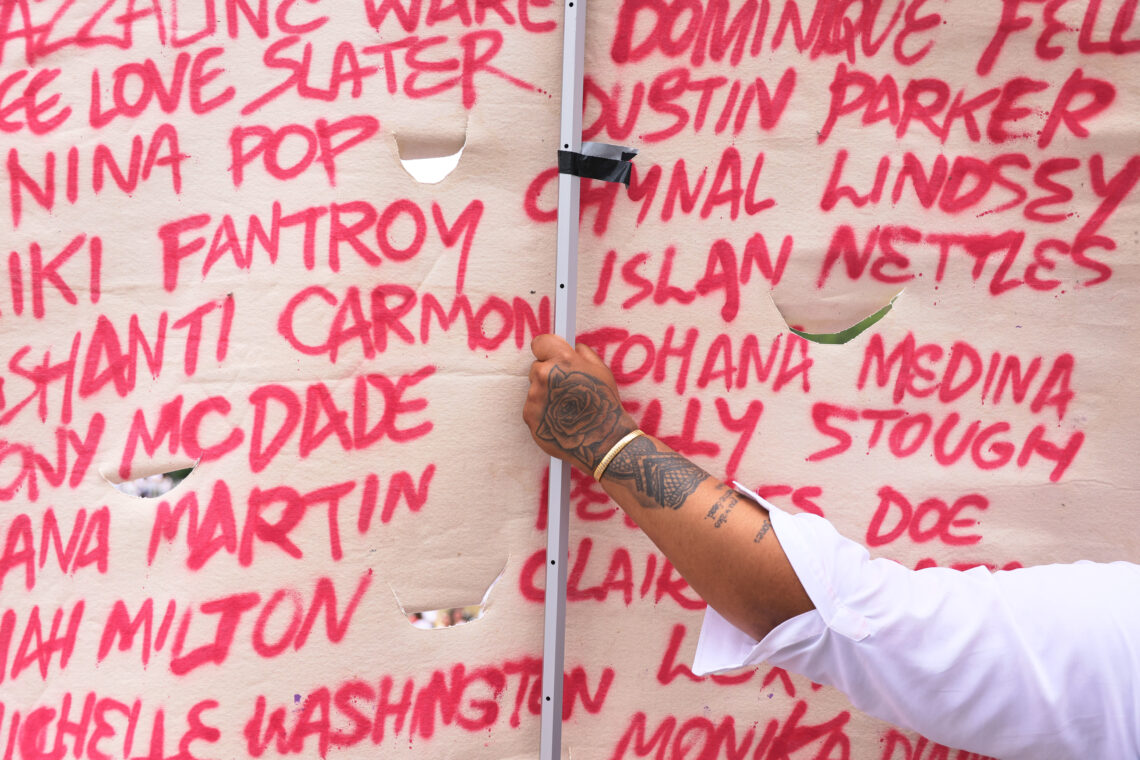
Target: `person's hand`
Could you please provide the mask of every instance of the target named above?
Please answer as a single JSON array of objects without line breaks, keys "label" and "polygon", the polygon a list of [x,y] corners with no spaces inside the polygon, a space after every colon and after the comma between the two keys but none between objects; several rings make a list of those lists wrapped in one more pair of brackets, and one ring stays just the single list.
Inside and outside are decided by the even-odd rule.
[{"label": "person's hand", "polygon": [[523,417],[538,445],[546,452],[591,473],[612,446],[636,427],[632,417],[623,410],[613,375],[594,351],[583,344],[573,347],[556,335],[546,334],[535,337],[531,346],[535,359],[529,374],[530,386],[523,410]]}]

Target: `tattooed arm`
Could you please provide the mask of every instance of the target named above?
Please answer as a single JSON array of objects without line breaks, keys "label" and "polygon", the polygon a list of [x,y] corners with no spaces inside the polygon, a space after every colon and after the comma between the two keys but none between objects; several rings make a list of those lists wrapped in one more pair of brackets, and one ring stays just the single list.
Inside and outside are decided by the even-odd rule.
[{"label": "tattooed arm", "polygon": [[[633,439],[610,463],[601,481],[606,491],[654,542],[701,597],[737,627],[759,640],[781,622],[813,607],[772,530],[766,510],[743,497],[658,440],[648,435]],[[545,451],[591,473],[614,444],[637,426],[622,408],[613,376],[595,352],[580,344],[576,349],[554,335],[537,337],[531,346],[536,358],[530,373],[530,387],[523,416],[539,446]]]}]

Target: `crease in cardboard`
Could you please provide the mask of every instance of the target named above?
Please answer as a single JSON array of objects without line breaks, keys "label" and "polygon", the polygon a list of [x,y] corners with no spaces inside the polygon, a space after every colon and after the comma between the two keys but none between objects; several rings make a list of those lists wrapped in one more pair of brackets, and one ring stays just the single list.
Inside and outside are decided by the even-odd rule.
[{"label": "crease in cardboard", "polygon": [[[418,609],[408,609],[403,605],[395,588],[389,582],[389,587],[396,603],[404,617],[415,628],[447,628],[478,620],[484,616],[488,607],[492,591],[503,577],[510,563],[510,554],[508,554],[503,566],[486,589],[478,603],[470,604],[461,604],[449,607]],[[417,625],[417,620],[445,621],[435,625]]]}]

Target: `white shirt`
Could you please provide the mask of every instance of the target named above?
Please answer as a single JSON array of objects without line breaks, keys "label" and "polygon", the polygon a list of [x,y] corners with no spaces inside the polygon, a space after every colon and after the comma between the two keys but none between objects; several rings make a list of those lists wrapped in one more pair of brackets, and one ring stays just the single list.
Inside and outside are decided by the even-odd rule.
[{"label": "white shirt", "polygon": [[995,572],[980,567],[964,572],[941,567],[912,571],[890,560],[872,559],[861,545],[841,537],[827,521],[812,514],[789,515],[737,485],[769,510],[773,528],[816,609],[786,621],[758,643],[708,608],[692,669],[701,674],[766,661],[843,691],[858,709],[952,747],[1010,760],[1137,760],[1140,749],[1140,566],[1129,563],[1054,565]]}]

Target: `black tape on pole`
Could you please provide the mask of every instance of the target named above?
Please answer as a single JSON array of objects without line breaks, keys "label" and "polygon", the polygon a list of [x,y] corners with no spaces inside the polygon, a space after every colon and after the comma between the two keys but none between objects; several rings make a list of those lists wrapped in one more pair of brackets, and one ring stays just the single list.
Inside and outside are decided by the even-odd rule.
[{"label": "black tape on pole", "polygon": [[632,160],[638,153],[637,149],[595,142],[583,142],[581,152],[558,150],[558,165],[559,173],[604,181],[622,183],[628,187],[630,181],[632,166]]}]

